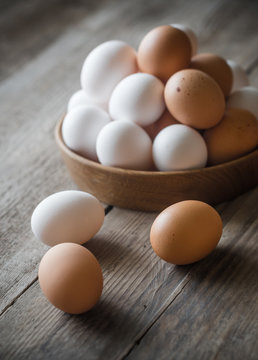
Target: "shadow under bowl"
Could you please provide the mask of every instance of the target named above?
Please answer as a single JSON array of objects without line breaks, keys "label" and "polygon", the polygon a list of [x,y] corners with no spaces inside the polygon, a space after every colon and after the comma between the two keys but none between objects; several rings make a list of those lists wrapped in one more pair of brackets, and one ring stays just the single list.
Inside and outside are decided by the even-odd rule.
[{"label": "shadow under bowl", "polygon": [[81,190],[91,193],[100,200],[110,205],[137,210],[152,211],[160,211],[174,203],[184,200],[200,200],[213,205],[229,200],[245,192],[258,184],[258,149],[238,159],[218,165],[194,170],[161,172],[157,171],[146,171],[130,170],[106,166],[101,164],[87,159],[75,153],[66,146],[63,140],[61,131],[63,119],[61,119],[57,125],[55,131],[55,136],[57,144],[60,150],[64,161],[74,181]]}]

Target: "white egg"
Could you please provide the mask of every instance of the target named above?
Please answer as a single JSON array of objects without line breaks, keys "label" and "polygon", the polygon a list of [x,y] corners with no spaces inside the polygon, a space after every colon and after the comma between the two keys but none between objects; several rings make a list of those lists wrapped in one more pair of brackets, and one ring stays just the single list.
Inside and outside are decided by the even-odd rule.
[{"label": "white egg", "polygon": [[227,108],[238,108],[247,110],[252,113],[258,120],[258,89],[254,87],[248,86],[246,87],[242,87],[241,89],[237,90],[231,94],[230,95],[227,102]]},{"label": "white egg", "polygon": [[138,73],[129,76],[122,80],[115,88],[111,96],[109,104],[109,112],[111,117],[115,120],[126,120],[131,121],[141,126],[146,126],[156,121],[161,115],[165,109],[164,96],[164,85],[160,80],[151,74],[142,73]]},{"label": "white egg", "polygon": [[155,138],[153,144],[153,159],[156,166],[160,171],[175,171],[191,169],[202,168],[206,165],[207,159],[207,147],[203,138],[197,131],[190,127],[180,124],[174,124],[176,125],[171,125],[163,129]]},{"label": "white egg", "polygon": [[193,31],[192,29],[185,25],[181,24],[172,24],[170,25],[184,32],[188,37],[190,41],[192,50],[192,56],[194,56],[197,52],[198,46],[198,42],[197,37]]},{"label": "white egg", "polygon": [[235,62],[231,60],[227,60],[227,63],[230,67],[232,71],[233,75],[233,82],[232,86],[231,93],[241,88],[249,85],[249,80],[247,75],[244,69],[239,65]]},{"label": "white egg", "polygon": [[81,105],[71,110],[65,117],[63,121],[62,128],[62,136],[65,143],[70,149],[79,154],[87,158],[92,160],[97,161],[96,146],[96,139],[99,132],[106,124],[110,122],[110,118],[108,114],[102,109],[94,105]]},{"label": "white egg", "polygon": [[98,102],[103,103],[107,103],[113,90],[117,83],[130,74],[135,73],[137,70],[136,53],[134,49],[123,41],[116,40],[112,40],[101,44],[91,51],[84,62],[81,73],[81,84],[82,88],[86,93],[88,97],[93,99]]},{"label": "white egg", "polygon": [[32,214],[31,221],[31,227],[34,234],[38,239],[49,246],[53,246],[61,243],[70,242],[80,244],[84,243],[94,236],[99,230],[103,223],[105,214],[104,209],[100,202],[92,195],[85,192],[73,190],[68,190],[55,193],[49,196],[39,203]]},{"label": "white egg", "polygon": [[108,105],[105,103],[98,103],[87,96],[84,90],[78,90],[78,91],[74,93],[71,97],[68,102],[67,111],[68,112],[74,108],[83,105],[87,105],[89,104],[96,105],[102,108],[106,111],[108,110]]},{"label": "white egg", "polygon": [[129,169],[142,170],[146,170],[150,168],[152,164],[152,143],[150,138],[144,130],[136,124],[126,121],[114,121],[116,122],[111,122],[101,130],[97,138],[96,148],[99,161],[104,165]]}]

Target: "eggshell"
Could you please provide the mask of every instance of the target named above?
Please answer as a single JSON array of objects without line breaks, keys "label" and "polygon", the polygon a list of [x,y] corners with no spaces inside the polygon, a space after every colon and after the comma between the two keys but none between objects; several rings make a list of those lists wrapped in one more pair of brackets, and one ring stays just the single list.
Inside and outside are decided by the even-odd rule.
[{"label": "eggshell", "polygon": [[194,56],[191,60],[190,67],[194,69],[201,70],[209,75],[217,82],[225,96],[228,96],[231,90],[233,81],[233,74],[231,68],[223,58],[215,54],[207,53],[201,53],[203,54],[198,54]]},{"label": "eggshell", "polygon": [[220,123],[214,127],[205,131],[203,135],[208,148],[208,162],[211,166],[235,159],[246,154],[256,148],[258,144],[258,123],[254,115],[246,110],[232,108],[228,110]]},{"label": "eggshell", "polygon": [[92,98],[101,103],[107,103],[114,88],[122,79],[130,74],[134,73],[138,70],[136,58],[136,53],[134,49],[123,41],[116,40],[112,40],[103,43],[91,51],[84,62],[81,73],[81,84],[82,88],[86,93],[89,98]]},{"label": "eggshell", "polygon": [[230,95],[227,102],[227,108],[238,108],[247,110],[251,112],[256,118],[258,121],[258,89],[254,87],[249,86],[247,87],[242,87],[241,89],[237,90]]},{"label": "eggshell", "polygon": [[152,140],[154,140],[154,139],[161,130],[166,127],[174,124],[178,124],[179,122],[171,115],[167,109],[166,109],[158,120],[151,124],[142,128],[145,130]]},{"label": "eggshell", "polygon": [[126,120],[134,122],[139,125],[145,126],[150,124],[157,120],[161,115],[165,108],[163,93],[164,93],[164,85],[159,79],[152,75],[143,73],[138,73],[129,76],[122,80],[115,88],[111,96],[109,104],[109,112],[111,117],[115,120]]},{"label": "eggshell", "polygon": [[100,132],[97,139],[96,147],[99,160],[103,165],[123,168],[127,169],[146,170],[150,168],[152,164],[152,143],[150,138],[142,128],[132,122],[124,121],[114,121],[105,126]]},{"label": "eggshell", "polygon": [[183,31],[169,25],[160,26],[150,31],[142,40],[139,46],[138,51],[137,58],[139,69],[143,72],[149,73],[154,75],[161,79],[164,83],[168,80],[170,76],[176,72],[189,66],[192,50],[190,41],[187,35]]},{"label": "eggshell", "polygon": [[220,239],[222,232],[222,222],[220,217],[216,210],[209,205],[203,202],[194,200],[186,200],[172,205],[167,208],[158,215],[151,228],[150,235],[150,241],[154,251],[159,257],[168,262],[179,265],[189,264],[197,261],[207,256],[216,246]]},{"label": "eggshell", "polygon": [[110,122],[110,118],[108,114],[102,109],[94,105],[82,105],[72,109],[65,117],[63,121],[62,128],[62,136],[65,143],[70,149],[79,154],[87,158],[92,160],[97,161],[96,146],[96,139],[99,132],[106,124]]},{"label": "eggshell", "polygon": [[93,254],[88,250],[82,246],[72,243],[64,243],[55,246],[48,251],[41,260],[38,273],[40,286],[44,294],[50,302],[56,307],[65,312],[73,314],[79,314],[90,310],[97,302],[101,295],[103,287],[103,280],[101,267]]},{"label": "eggshell", "polygon": [[221,119],[224,113],[225,107],[225,100],[222,92],[216,81],[202,71],[194,69],[185,69],[174,74],[168,81],[165,87],[165,100],[167,107],[170,112],[177,120],[186,125],[192,126],[198,129],[205,129],[216,125]]},{"label": "eggshell", "polygon": [[233,92],[241,88],[249,85],[249,80],[247,75],[244,69],[239,65],[235,62],[231,60],[227,60],[227,63],[230,67],[233,74],[233,82],[231,92]]},{"label": "eggshell", "polygon": [[207,161],[207,148],[205,142],[200,134],[195,130],[185,125],[179,124],[175,124],[165,128],[158,134],[153,143],[153,159],[157,168],[162,171],[171,171],[201,168],[205,166]]},{"label": "eggshell", "polygon": [[68,102],[67,111],[68,112],[74,108],[83,105],[96,105],[99,107],[103,108],[103,110],[107,111],[108,109],[108,105],[103,103],[98,103],[92,99],[89,98],[86,94],[84,90],[78,90],[78,91],[74,93],[71,97]]},{"label": "eggshell", "polygon": [[182,24],[172,24],[170,25],[184,32],[188,37],[190,41],[191,45],[192,52],[191,53],[193,57],[197,52],[198,46],[198,42],[197,37],[193,30],[186,25]]},{"label": "eggshell", "polygon": [[32,214],[31,221],[31,227],[34,234],[38,239],[49,246],[53,246],[60,243],[72,242],[80,244],[84,243],[94,236],[98,232],[102,225],[104,220],[104,208],[94,196],[85,192],[73,190],[68,190],[55,193],[49,196],[39,203]]}]

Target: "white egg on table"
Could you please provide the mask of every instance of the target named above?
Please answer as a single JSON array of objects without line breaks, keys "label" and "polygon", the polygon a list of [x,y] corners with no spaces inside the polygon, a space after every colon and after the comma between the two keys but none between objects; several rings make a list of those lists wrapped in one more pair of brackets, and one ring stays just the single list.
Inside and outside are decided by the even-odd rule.
[{"label": "white egg on table", "polygon": [[203,138],[196,130],[188,126],[180,124],[175,124],[167,127],[160,131],[154,140],[153,145],[153,160],[158,170],[163,171],[175,171],[202,168],[206,165],[207,159],[207,147]]},{"label": "white egg on table", "polygon": [[164,85],[158,78],[150,74],[142,73],[138,73],[130,75],[119,82],[112,93],[109,104],[109,111],[110,115],[113,120],[127,120],[135,123],[141,126],[146,126],[156,121],[161,115],[165,109],[164,95]]},{"label": "white egg on table", "polygon": [[99,132],[104,126],[110,122],[110,118],[108,114],[102,109],[94,105],[81,105],[71,110],[65,117],[63,121],[62,128],[62,136],[65,143],[70,149],[79,154],[87,158],[92,160],[97,161],[96,146],[96,139]]},{"label": "white egg on table", "polygon": [[81,89],[81,90],[76,91],[70,98],[68,102],[67,108],[67,112],[68,112],[74,108],[83,105],[96,105],[102,108],[106,111],[108,110],[108,105],[105,103],[98,103],[95,101],[91,99],[86,95],[85,91]]},{"label": "white egg on table", "polygon": [[118,40],[112,40],[103,43],[98,46],[89,53],[84,62],[81,73],[81,86],[89,98],[101,103],[107,103],[114,88],[123,78],[137,71],[138,69],[136,59],[136,51],[125,42]]},{"label": "white egg on table", "polygon": [[198,42],[197,37],[193,30],[189,27],[187,25],[181,24],[169,24],[172,26],[184,32],[188,37],[190,41],[192,50],[192,56],[194,56],[197,52],[198,46]]},{"label": "white egg on table", "polygon": [[244,69],[234,61],[232,60],[226,60],[227,63],[230,67],[232,71],[233,75],[233,82],[231,90],[231,93],[241,88],[249,85],[249,80],[247,75]]},{"label": "white egg on table", "polygon": [[227,108],[238,108],[247,110],[253,114],[256,118],[258,121],[258,88],[248,86],[246,87],[242,87],[241,89],[237,90],[230,94],[227,101]]},{"label": "white egg on table", "polygon": [[88,193],[74,190],[68,190],[55,193],[49,196],[39,203],[32,214],[31,221],[31,227],[34,234],[38,239],[49,246],[53,246],[62,243],[70,242],[80,244],[84,243],[94,236],[98,232],[102,225],[104,220],[104,209],[103,207],[96,197]]},{"label": "white egg on table", "polygon": [[99,161],[104,165],[109,166],[118,167],[126,169],[143,170],[148,170],[152,164],[152,141],[145,131],[140,126],[128,121],[113,121],[102,128],[97,138],[96,149]]}]

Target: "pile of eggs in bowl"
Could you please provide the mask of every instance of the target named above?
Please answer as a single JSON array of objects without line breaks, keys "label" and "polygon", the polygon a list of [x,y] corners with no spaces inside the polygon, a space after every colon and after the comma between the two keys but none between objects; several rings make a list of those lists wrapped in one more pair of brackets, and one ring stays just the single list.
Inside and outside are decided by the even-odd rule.
[{"label": "pile of eggs in bowl", "polygon": [[233,61],[224,59],[216,54],[206,53],[197,53],[197,39],[192,30],[182,25],[175,24],[156,27],[145,35],[141,41],[137,52],[125,42],[117,40],[108,41],[94,48],[86,58],[81,71],[81,89],[72,96],[68,104],[68,110],[62,125],[62,136],[65,143],[71,150],[90,160],[97,161],[104,165],[127,169],[142,170],[176,171],[201,168],[222,163],[236,159],[254,150],[258,143],[258,89],[250,86],[245,71]]}]

